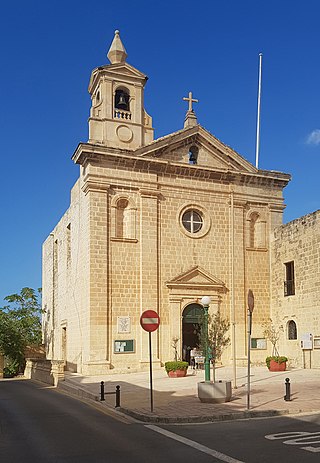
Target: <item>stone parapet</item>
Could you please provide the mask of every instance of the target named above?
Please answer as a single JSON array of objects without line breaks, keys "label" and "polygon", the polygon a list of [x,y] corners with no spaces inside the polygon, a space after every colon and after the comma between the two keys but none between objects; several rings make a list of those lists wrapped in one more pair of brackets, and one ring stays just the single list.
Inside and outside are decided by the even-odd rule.
[{"label": "stone parapet", "polygon": [[57,386],[60,381],[64,381],[64,361],[60,360],[31,359],[29,357],[26,361],[26,365],[24,374],[26,378],[30,379],[34,379],[54,386]]}]

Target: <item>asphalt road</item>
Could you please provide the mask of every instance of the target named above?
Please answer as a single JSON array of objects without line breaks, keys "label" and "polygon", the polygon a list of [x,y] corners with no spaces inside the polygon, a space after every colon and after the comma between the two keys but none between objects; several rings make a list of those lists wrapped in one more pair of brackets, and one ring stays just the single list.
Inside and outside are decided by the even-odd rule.
[{"label": "asphalt road", "polygon": [[[320,413],[307,416],[253,419],[196,425],[179,426],[165,426],[165,431],[176,433],[188,440],[196,442],[207,448],[213,449],[237,461],[248,463],[281,463],[285,462],[296,463],[320,462]],[[221,461],[232,462],[227,458]]]},{"label": "asphalt road", "polygon": [[302,418],[278,418],[207,424],[203,425],[158,426],[141,424],[117,415],[102,413],[99,409],[103,407],[98,403],[94,407],[60,393],[54,389],[41,384],[25,380],[1,380],[0,385],[0,462],[38,463],[69,462],[80,463],[84,462],[123,463],[158,463],[219,462],[236,463],[241,462],[254,463],[291,461],[290,463],[315,462],[320,460],[320,416],[316,415]]}]

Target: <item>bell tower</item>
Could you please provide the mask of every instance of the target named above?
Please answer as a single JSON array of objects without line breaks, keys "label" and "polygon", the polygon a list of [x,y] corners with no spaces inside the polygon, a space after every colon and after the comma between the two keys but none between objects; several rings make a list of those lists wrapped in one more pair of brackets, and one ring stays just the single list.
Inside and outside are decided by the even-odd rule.
[{"label": "bell tower", "polygon": [[127,54],[120,38],[119,31],[115,30],[115,35],[107,55],[111,64],[105,65],[94,69],[91,76],[88,90],[91,96],[92,103],[89,120],[89,143],[100,144],[108,147],[132,150],[139,148],[153,141],[152,119],[146,112],[144,108],[144,87],[148,77],[126,62]]}]

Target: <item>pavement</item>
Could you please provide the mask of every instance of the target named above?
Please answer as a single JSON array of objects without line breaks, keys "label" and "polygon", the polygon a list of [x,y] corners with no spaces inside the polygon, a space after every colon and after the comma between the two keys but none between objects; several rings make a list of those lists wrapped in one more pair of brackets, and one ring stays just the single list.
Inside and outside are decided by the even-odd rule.
[{"label": "pavement", "polygon": [[[100,382],[104,381],[105,392],[115,392],[116,386],[120,385],[121,395],[121,407],[116,409],[116,413],[128,415],[140,421],[160,423],[195,423],[281,415],[320,412],[320,369],[293,369],[282,372],[271,372],[265,367],[251,367],[250,382],[250,405],[248,410],[247,377],[247,368],[237,366],[236,373],[236,386],[232,390],[232,397],[230,402],[215,404],[201,403],[197,395],[197,386],[198,382],[204,381],[204,371],[189,368],[187,376],[183,378],[169,378],[164,369],[154,369],[153,374],[153,412],[151,412],[150,387],[149,372],[114,374],[95,376],[84,376],[77,374],[66,373],[65,381],[59,383],[58,388],[68,393],[83,399],[99,401],[101,408],[115,409],[115,394],[106,394],[104,403],[100,401]],[[232,367],[227,367],[216,368],[216,381],[233,381],[234,373]],[[291,401],[284,401],[286,378],[290,378]]]}]

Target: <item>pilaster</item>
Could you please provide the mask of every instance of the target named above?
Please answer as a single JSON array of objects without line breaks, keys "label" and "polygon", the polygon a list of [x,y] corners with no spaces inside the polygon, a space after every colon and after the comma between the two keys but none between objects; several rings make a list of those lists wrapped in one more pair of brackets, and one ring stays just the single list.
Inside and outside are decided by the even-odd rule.
[{"label": "pilaster", "polygon": [[[158,196],[159,192],[155,190],[140,189],[140,237],[139,241],[140,245],[140,313],[149,309],[154,310],[160,314],[160,327],[156,332],[152,333],[152,347],[153,361],[159,360],[159,329],[161,329],[161,316],[159,302],[159,251],[158,214]],[[141,363],[147,362],[149,357],[148,344],[148,333],[143,331],[141,345]]]},{"label": "pilaster", "polygon": [[111,343],[110,328],[109,261],[109,209],[108,205],[109,201],[109,186],[104,177],[97,175],[86,175],[83,184],[82,189],[86,197],[88,225],[88,251],[89,261],[89,316],[88,321],[89,325],[88,330],[89,338],[88,351],[85,356],[86,362],[84,369],[89,375],[91,370],[97,372],[98,370],[102,372],[110,366],[110,353]]}]

